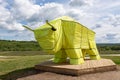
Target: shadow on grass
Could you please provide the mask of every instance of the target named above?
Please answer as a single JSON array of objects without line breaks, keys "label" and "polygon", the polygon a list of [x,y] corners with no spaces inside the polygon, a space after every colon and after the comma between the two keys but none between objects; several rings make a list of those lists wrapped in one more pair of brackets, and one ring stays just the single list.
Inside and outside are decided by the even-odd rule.
[{"label": "shadow on grass", "polygon": [[10,72],[9,73],[4,75],[0,75],[0,80],[15,80],[19,78],[21,78],[27,76],[34,75],[35,74],[42,73],[44,72],[34,69],[34,67],[30,67],[32,68],[27,68],[14,71]]}]

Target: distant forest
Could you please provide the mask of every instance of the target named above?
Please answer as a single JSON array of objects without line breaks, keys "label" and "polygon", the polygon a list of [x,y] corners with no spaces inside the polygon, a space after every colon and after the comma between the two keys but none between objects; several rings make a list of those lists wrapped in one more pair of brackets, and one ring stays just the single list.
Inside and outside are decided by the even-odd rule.
[{"label": "distant forest", "polygon": [[[0,51],[40,51],[41,49],[41,48],[37,42],[35,41],[17,41],[11,40],[13,41],[7,40],[0,40]],[[120,52],[120,43],[112,44],[114,43],[104,43],[100,44],[101,43],[97,44],[97,46],[99,50],[100,51],[113,50],[111,51],[116,50],[114,51],[119,50]]]},{"label": "distant forest", "polygon": [[17,41],[11,40],[13,41],[7,40],[0,40],[0,51],[40,51],[41,49],[38,44],[37,42],[33,41]]}]

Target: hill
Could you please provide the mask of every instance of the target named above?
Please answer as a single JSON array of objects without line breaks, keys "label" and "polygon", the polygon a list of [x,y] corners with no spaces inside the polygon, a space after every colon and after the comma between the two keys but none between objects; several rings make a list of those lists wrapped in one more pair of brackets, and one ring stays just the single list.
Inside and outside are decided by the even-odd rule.
[{"label": "hill", "polygon": [[13,41],[7,40],[0,40],[0,51],[40,51],[41,49],[36,41],[17,41],[11,40]]},{"label": "hill", "polygon": [[[9,40],[0,40],[0,51],[40,51],[41,49],[41,47],[39,45],[36,41],[19,41],[11,40],[13,41]],[[120,43],[98,43],[97,46],[99,51],[120,51]]]}]

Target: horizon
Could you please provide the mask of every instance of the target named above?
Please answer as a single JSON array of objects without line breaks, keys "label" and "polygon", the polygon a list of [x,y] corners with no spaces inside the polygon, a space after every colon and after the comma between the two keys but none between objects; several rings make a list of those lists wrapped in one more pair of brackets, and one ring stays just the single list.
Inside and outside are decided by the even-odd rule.
[{"label": "horizon", "polygon": [[8,40],[27,41],[35,41],[34,34],[31,32],[22,27],[22,25],[26,25],[30,26],[30,28],[34,29],[44,24],[46,19],[50,21],[56,18],[63,16],[68,16],[74,19],[79,22],[79,23],[96,32],[96,42],[99,43],[120,43],[120,10],[119,6],[120,4],[119,0],[104,0],[106,1],[100,0],[64,0],[66,1],[58,0],[0,0],[0,40]]},{"label": "horizon", "polygon": [[[0,38],[0,41],[21,41],[22,42],[23,41],[24,43],[24,40],[1,40]],[[120,44],[120,43],[95,43],[98,44]],[[31,41],[26,40],[25,42],[29,42],[33,41],[34,42],[38,42],[35,40],[29,40]]]}]

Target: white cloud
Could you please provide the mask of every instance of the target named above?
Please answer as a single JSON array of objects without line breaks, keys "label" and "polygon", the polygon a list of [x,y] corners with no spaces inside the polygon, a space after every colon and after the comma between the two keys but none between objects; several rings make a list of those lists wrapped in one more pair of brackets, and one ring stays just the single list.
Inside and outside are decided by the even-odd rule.
[{"label": "white cloud", "polygon": [[3,22],[10,18],[10,13],[7,9],[0,5],[0,11],[1,9],[0,14],[0,21]]},{"label": "white cloud", "polygon": [[[101,0],[93,1],[87,2],[87,0],[71,0],[69,4],[72,9],[76,9],[77,10],[72,10],[70,14],[69,11],[67,11],[70,15],[71,16],[78,20],[81,23],[91,29],[95,31],[96,33],[96,41],[99,42],[117,42],[115,41],[116,39],[118,43],[119,41],[120,43],[120,31],[119,33],[120,27],[120,19],[119,10],[120,10],[118,6],[119,4],[120,6],[119,0],[115,0],[115,2],[112,1],[114,0],[109,0],[102,2]],[[109,4],[111,5],[108,5]],[[117,15],[114,15],[115,14]]]},{"label": "white cloud", "polygon": [[[3,30],[17,31],[19,32],[14,32],[15,35],[12,35],[12,33],[10,34],[15,38],[13,39],[22,40],[20,39],[23,38],[22,41],[23,40],[34,40],[33,35],[31,32],[25,30],[22,26],[22,24],[25,24],[29,26],[34,29],[35,28],[43,24],[44,24],[45,20],[51,20],[55,18],[59,17],[63,15],[67,15],[73,18],[78,21],[82,24],[95,31],[97,39],[96,37],[97,42],[109,42],[113,41],[118,40],[117,42],[120,42],[120,31],[119,33],[120,27],[120,19],[119,10],[120,10],[118,6],[120,5],[119,0],[114,0],[116,1],[111,0],[107,0],[102,2],[101,0],[69,0],[68,3],[69,4],[57,3],[53,2],[47,3],[43,2],[45,3],[41,5],[36,4],[35,0],[13,0],[13,1],[12,5],[9,4],[9,0],[8,3],[4,0],[0,0],[0,29],[1,31]],[[1,35],[0,36],[1,37],[3,38],[2,35]],[[0,32],[0,34],[3,33],[1,32]],[[5,34],[9,34],[9,31],[8,33]],[[24,36],[24,39],[23,37],[21,36]],[[3,36],[5,36],[4,34]],[[28,36],[30,37],[27,37]]]},{"label": "white cloud", "polygon": [[14,0],[14,1],[11,11],[15,18],[18,19],[25,20],[23,19],[28,19],[35,14],[39,12],[40,6],[38,5],[33,4],[30,0]]},{"label": "white cloud", "polygon": [[120,18],[119,15],[111,15],[107,16],[106,18],[104,18],[94,26],[98,26],[97,27],[93,27],[94,31],[98,34],[96,34],[97,38],[97,41],[100,42],[112,42],[110,43],[116,42],[115,40],[117,40],[118,43],[119,41],[120,43],[120,30],[119,32],[120,28],[120,20],[119,22]]},{"label": "white cloud", "polygon": [[9,4],[5,2],[6,1],[0,0],[0,5],[5,7],[6,6]]},{"label": "white cloud", "polygon": [[76,20],[80,20],[81,17],[86,15],[87,14],[82,11],[84,10],[73,9],[69,9],[71,10],[67,10],[66,15],[68,15],[76,19]]},{"label": "white cloud", "polygon": [[37,5],[33,3],[29,0],[14,0],[13,7],[12,5],[10,10],[9,11],[6,7],[5,9],[6,6],[0,6],[0,11],[1,9],[0,16],[0,20],[2,21],[0,25],[3,29],[4,28],[11,30],[24,30],[24,28],[23,28],[21,23],[18,22],[25,22],[23,21],[27,22],[28,25],[33,27],[37,27],[41,25],[46,20],[50,20],[56,18],[65,14],[65,11],[62,4],[54,3],[48,3],[42,6],[38,5]]},{"label": "white cloud", "polygon": [[[11,38],[12,37],[12,39],[21,40],[34,40],[33,35],[31,32],[26,31],[25,33],[20,33],[22,34],[18,33],[19,32],[23,32],[24,28],[22,27],[22,23],[20,22],[22,22],[28,25],[34,29],[34,28],[39,26],[44,23],[44,22],[46,19],[50,20],[58,17],[63,15],[64,13],[65,15],[65,12],[62,4],[54,3],[48,3],[42,6],[34,4],[34,3],[29,0],[14,0],[13,6],[8,7],[11,9],[6,8],[7,5],[5,5],[6,1],[1,1],[1,3],[0,4],[3,4],[4,2],[4,5],[1,5],[0,6],[0,11],[1,9],[0,15],[0,19],[1,23],[0,24],[1,30],[6,30],[7,32],[6,34],[1,32],[0,33],[2,38],[7,37],[7,34],[8,36],[11,32],[11,37],[9,36],[8,38]],[[19,31],[17,32],[12,33],[13,29],[14,31],[18,30]],[[27,37],[27,36],[31,36],[32,37]],[[9,30],[11,30],[10,32],[9,34]],[[23,37],[20,35],[24,35]],[[3,34],[3,37],[2,36]]]},{"label": "white cloud", "polygon": [[92,6],[93,5],[93,1],[95,0],[72,0],[68,3],[72,6],[78,7],[85,6]]},{"label": "white cloud", "polygon": [[9,10],[4,7],[6,7],[5,3],[8,4],[5,2],[1,2],[0,5],[1,3],[0,8],[0,26],[1,28],[5,28],[11,30],[24,30],[24,29],[20,23],[16,22],[16,20],[14,20],[13,16],[12,16],[10,11]]},{"label": "white cloud", "polygon": [[[40,24],[46,20],[46,19],[50,20],[58,17],[63,15],[65,12],[65,11],[62,4],[54,3],[47,3],[41,6],[39,5],[37,5],[33,3],[29,0],[15,0],[14,4],[11,10],[11,12],[14,16],[14,18],[15,18],[19,21],[25,21],[23,20],[27,21],[29,26],[36,27],[36,23],[37,24]],[[31,23],[32,25],[30,25]],[[34,23],[35,25],[33,25]]]},{"label": "white cloud", "polygon": [[43,6],[41,6],[40,13],[40,17],[44,16],[43,17],[44,20],[49,19],[50,19],[50,20],[58,17],[64,15],[66,10],[64,8],[62,4],[54,3],[48,3]]}]

